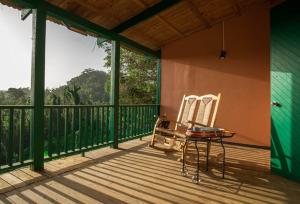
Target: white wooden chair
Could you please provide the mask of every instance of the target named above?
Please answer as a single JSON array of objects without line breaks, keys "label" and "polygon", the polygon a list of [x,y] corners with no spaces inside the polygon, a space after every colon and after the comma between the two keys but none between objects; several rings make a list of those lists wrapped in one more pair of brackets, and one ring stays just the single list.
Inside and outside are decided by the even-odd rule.
[{"label": "white wooden chair", "polygon": [[158,149],[165,150],[175,150],[182,151],[183,146],[183,142],[182,142],[185,137],[185,133],[188,128],[197,127],[213,127],[215,123],[218,108],[221,96],[220,92],[217,96],[211,94],[200,96],[193,95],[187,96],[184,95],[182,101],[179,111],[177,119],[174,123],[175,123],[174,129],[166,129],[165,127],[161,127],[162,122],[169,120],[165,117],[159,117],[156,122],[153,132],[152,140],[150,146]]}]

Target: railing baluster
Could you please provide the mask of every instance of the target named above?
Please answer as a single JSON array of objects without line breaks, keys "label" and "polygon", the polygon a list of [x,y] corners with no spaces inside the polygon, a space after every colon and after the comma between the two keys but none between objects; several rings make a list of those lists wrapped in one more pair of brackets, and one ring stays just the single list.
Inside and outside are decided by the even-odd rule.
[{"label": "railing baluster", "polygon": [[125,139],[127,134],[127,126],[128,128],[127,123],[127,106],[123,106],[124,110],[123,111],[124,122],[123,135],[122,139]]},{"label": "railing baluster", "polygon": [[109,126],[109,122],[112,122],[110,121],[109,120],[109,115],[110,115],[109,111],[110,107],[106,107],[106,116],[105,114],[106,120],[106,143],[110,142],[109,141],[110,135]]},{"label": "railing baluster", "polygon": [[145,106],[145,130],[144,134],[146,134],[148,131],[148,108],[149,107]]},{"label": "railing baluster", "polygon": [[90,126],[91,141],[91,145],[93,148],[94,144],[94,107],[92,107],[90,113],[91,114],[90,119],[91,119]]},{"label": "railing baluster", "polygon": [[121,139],[123,140],[125,138],[126,130],[126,107],[124,106],[122,106],[122,135]]},{"label": "railing baluster", "polygon": [[[140,124],[141,126],[140,117],[140,106],[137,106],[137,135],[141,135],[140,130]],[[141,137],[140,138],[141,140]]]},{"label": "railing baluster", "polygon": [[133,135],[133,114],[132,109],[133,111],[132,106],[130,106],[130,133],[129,137],[132,137]]},{"label": "railing baluster", "polygon": [[100,140],[99,135],[100,135],[99,130],[99,107],[96,107],[96,144],[99,145],[99,138]]},{"label": "railing baluster", "polygon": [[65,121],[64,122],[64,152],[67,153],[68,151],[68,122],[69,120],[68,115],[69,109],[67,108],[65,108],[64,113],[65,113],[64,116]]},{"label": "railing baluster", "polygon": [[124,109],[125,118],[126,122],[125,123],[124,138],[124,140],[128,137],[129,125],[129,116],[128,118],[129,111],[128,106],[124,106],[125,110]]},{"label": "railing baluster", "polygon": [[146,113],[147,117],[146,115],[147,120],[146,125],[146,133],[150,132],[149,131],[150,119],[149,121],[150,117],[149,114],[150,116],[149,112],[150,114],[149,110],[149,106],[146,106],[146,108],[147,112],[146,110],[147,115]]},{"label": "railing baluster", "polygon": [[52,143],[53,137],[53,131],[54,133],[53,128],[53,109],[54,108],[50,107],[49,112],[48,130],[48,156],[51,157],[52,157],[53,149],[53,145],[52,147],[53,141]]},{"label": "railing baluster", "polygon": [[19,162],[22,163],[24,162],[24,138],[25,134],[24,136],[25,128],[25,111],[26,110],[22,109],[20,111],[20,127],[19,144]]},{"label": "railing baluster", "polygon": [[104,109],[105,108],[101,107],[101,131],[100,135],[101,133],[101,138],[100,143],[103,144],[104,142],[104,137],[105,131],[104,133],[105,128],[104,119]]},{"label": "railing baluster", "polygon": [[148,113],[149,111],[148,118],[148,131],[147,131],[149,134],[151,123],[152,119],[151,121],[151,106],[148,106]]},{"label": "railing baluster", "polygon": [[15,109],[11,108],[9,110],[9,129],[8,146],[8,165],[11,166],[12,166],[13,162],[13,142],[14,126],[14,110]]},{"label": "railing baluster", "polygon": [[79,142],[78,140],[79,146],[80,151],[82,148],[82,109],[80,106],[79,111],[79,115],[78,119],[79,123]]},{"label": "railing baluster", "polygon": [[60,135],[61,127],[60,129],[61,123],[60,125],[61,119],[60,108],[57,108],[56,115],[57,113],[56,121],[57,119],[56,124],[57,131],[56,140],[56,151],[59,156],[60,154]]},{"label": "railing baluster", "polygon": [[131,107],[133,108],[133,132],[132,136],[136,136],[136,106]]},{"label": "railing baluster", "polygon": [[118,108],[119,109],[118,112],[119,113],[118,116],[118,132],[117,130],[118,137],[118,139],[119,141],[122,136],[122,127],[121,129],[122,125],[122,112],[121,111],[122,109],[120,105]]},{"label": "railing baluster", "polygon": [[85,110],[85,115],[84,119],[85,123],[84,128],[84,147],[87,148],[88,146],[88,113],[89,109],[87,106]]},{"label": "railing baluster", "polygon": [[75,133],[76,129],[75,118],[76,111],[74,106],[72,109],[72,131],[71,129],[72,133],[72,151],[75,151],[76,139]]}]

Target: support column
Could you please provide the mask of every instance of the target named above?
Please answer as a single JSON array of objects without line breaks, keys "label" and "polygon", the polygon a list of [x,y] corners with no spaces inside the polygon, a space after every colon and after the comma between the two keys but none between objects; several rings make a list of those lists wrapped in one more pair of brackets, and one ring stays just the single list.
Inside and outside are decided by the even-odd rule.
[{"label": "support column", "polygon": [[31,79],[31,102],[34,107],[31,116],[31,155],[33,160],[33,164],[30,168],[35,171],[39,171],[43,170],[44,166],[44,133],[43,135],[44,127],[44,100],[45,66],[45,52],[46,18],[46,12],[43,4],[39,3],[35,9],[33,9],[32,14],[33,23],[32,32],[32,56]]},{"label": "support column", "polygon": [[111,95],[110,99],[110,103],[113,107],[110,117],[110,127],[111,135],[113,138],[113,148],[118,148],[118,127],[119,107],[119,85],[120,65],[120,42],[118,41],[113,41],[112,44],[111,65],[112,65],[111,72],[111,89],[110,91]]},{"label": "support column", "polygon": [[160,111],[161,95],[161,60],[159,57],[157,60],[157,74],[156,89],[156,105],[158,105],[157,110],[157,114],[160,115]]}]

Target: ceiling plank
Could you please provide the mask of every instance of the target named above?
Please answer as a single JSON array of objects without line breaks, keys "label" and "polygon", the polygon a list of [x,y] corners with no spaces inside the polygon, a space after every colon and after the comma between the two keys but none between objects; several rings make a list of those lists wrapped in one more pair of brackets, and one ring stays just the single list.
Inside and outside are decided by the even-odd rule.
[{"label": "ceiling plank", "polygon": [[184,34],[180,31],[174,26],[169,22],[160,16],[157,16],[158,19],[166,25],[168,26],[166,27],[168,27],[175,33],[180,37],[184,37]]},{"label": "ceiling plank", "polygon": [[96,6],[91,4],[86,1],[78,0],[73,0],[81,6],[95,13],[100,14],[100,13],[105,14],[111,18],[112,18],[112,20],[116,23],[120,23],[120,19],[116,18],[116,16],[114,16],[112,12],[106,9],[113,7],[112,6],[112,4],[106,4],[106,6],[99,8],[101,7]]},{"label": "ceiling plank", "polygon": [[205,24],[207,28],[211,28],[212,26],[211,22],[209,20],[200,9],[192,0],[186,0],[186,1],[188,4],[191,10],[200,21],[204,22],[204,24]]},{"label": "ceiling plank", "polygon": [[176,4],[180,2],[180,0],[162,0],[162,1],[154,5],[133,17],[124,22],[112,29],[110,30],[117,33],[120,33],[140,23],[141,22],[146,20],[152,17]]}]

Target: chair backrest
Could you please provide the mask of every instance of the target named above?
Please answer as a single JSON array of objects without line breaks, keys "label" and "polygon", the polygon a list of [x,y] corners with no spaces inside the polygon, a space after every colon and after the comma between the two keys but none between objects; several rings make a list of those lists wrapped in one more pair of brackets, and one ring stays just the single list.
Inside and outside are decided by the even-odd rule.
[{"label": "chair backrest", "polygon": [[174,129],[178,129],[178,125],[188,128],[195,126],[204,126],[213,127],[215,122],[220,99],[221,98],[221,94],[220,93],[216,96],[211,94],[200,96],[193,95],[187,96],[184,95],[182,101],[177,119],[177,123]]}]

